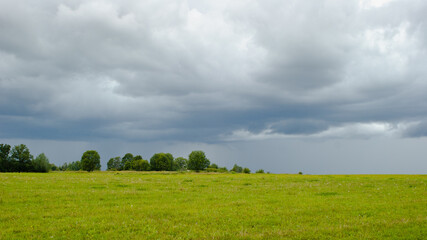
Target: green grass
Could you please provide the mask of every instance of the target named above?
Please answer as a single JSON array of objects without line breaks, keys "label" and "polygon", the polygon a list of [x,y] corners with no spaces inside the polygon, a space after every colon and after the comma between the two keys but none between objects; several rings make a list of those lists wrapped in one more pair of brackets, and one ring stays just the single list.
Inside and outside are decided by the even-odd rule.
[{"label": "green grass", "polygon": [[38,173],[0,173],[0,239],[332,239],[424,239],[427,234],[427,175],[373,175],[327,176],[260,174],[185,174],[126,172],[55,172],[46,174]]}]

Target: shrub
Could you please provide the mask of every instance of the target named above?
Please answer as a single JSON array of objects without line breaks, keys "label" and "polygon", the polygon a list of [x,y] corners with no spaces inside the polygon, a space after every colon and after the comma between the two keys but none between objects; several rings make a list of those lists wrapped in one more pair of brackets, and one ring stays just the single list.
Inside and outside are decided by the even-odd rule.
[{"label": "shrub", "polygon": [[243,173],[249,174],[251,172],[249,168],[244,168],[243,171]]},{"label": "shrub", "polygon": [[218,172],[218,169],[216,168],[209,168],[211,167],[205,169],[207,170],[205,171],[210,172]]},{"label": "shrub", "polygon": [[53,171],[58,171],[59,169],[55,164],[51,163],[50,165],[50,169]]},{"label": "shrub", "polygon": [[260,169],[255,172],[257,173],[264,173],[264,170],[262,169]]},{"label": "shrub", "polygon": [[207,168],[211,168],[218,169],[218,165],[214,163],[213,163]]},{"label": "shrub", "polygon": [[237,165],[236,163],[230,171],[233,171],[237,173],[242,173],[243,169],[242,167]]}]

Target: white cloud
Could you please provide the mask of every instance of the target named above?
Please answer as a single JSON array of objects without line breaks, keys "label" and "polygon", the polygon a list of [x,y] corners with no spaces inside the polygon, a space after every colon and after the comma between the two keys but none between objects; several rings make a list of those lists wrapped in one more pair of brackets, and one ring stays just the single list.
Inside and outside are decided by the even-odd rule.
[{"label": "white cloud", "polygon": [[394,0],[359,0],[359,6],[363,9],[379,8],[384,6],[393,1]]},{"label": "white cloud", "polygon": [[308,134],[289,134],[277,132],[270,128],[268,128],[257,133],[244,129],[235,130],[231,134],[222,136],[225,141],[254,141],[276,139],[315,139],[322,138],[329,139],[327,138],[350,139],[366,139],[382,137],[400,138],[404,132],[412,126],[416,125],[416,123],[406,123],[394,124],[383,122],[371,122],[369,123],[348,123],[341,126],[334,126],[320,132]]}]

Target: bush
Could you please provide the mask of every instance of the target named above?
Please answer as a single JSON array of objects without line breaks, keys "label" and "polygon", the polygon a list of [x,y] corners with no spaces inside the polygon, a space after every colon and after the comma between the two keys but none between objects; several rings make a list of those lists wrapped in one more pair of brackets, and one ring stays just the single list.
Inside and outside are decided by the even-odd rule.
[{"label": "bush", "polygon": [[249,168],[244,168],[243,171],[243,173],[249,174],[251,172]]},{"label": "bush", "polygon": [[260,169],[255,172],[257,173],[264,173],[264,170],[262,169]]},{"label": "bush", "polygon": [[188,169],[197,171],[206,169],[210,164],[210,162],[206,157],[205,153],[202,151],[194,151],[190,153],[188,163]]},{"label": "bush", "polygon": [[214,163],[212,164],[207,168],[211,168],[218,169],[218,165]]},{"label": "bush", "polygon": [[59,169],[55,164],[51,163],[50,165],[50,169],[53,171],[58,171]]},{"label": "bush", "polygon": [[33,170],[36,172],[49,172],[49,171],[51,168],[51,166],[48,159],[45,155],[44,153],[40,153],[33,161],[32,159]]},{"label": "bush", "polygon": [[218,172],[228,172],[228,169],[225,167],[221,167],[223,168],[218,168]]},{"label": "bush", "polygon": [[86,151],[82,156],[81,160],[81,164],[82,170],[88,171],[88,172],[96,170],[100,170],[101,167],[100,162],[100,157],[96,150],[90,150],[88,151]]},{"label": "bush", "polygon": [[206,168],[206,171],[209,172],[218,172],[218,169],[216,168]]},{"label": "bush", "polygon": [[243,172],[243,168],[242,167],[237,165],[236,163],[230,171],[234,171],[236,173],[242,173]]}]

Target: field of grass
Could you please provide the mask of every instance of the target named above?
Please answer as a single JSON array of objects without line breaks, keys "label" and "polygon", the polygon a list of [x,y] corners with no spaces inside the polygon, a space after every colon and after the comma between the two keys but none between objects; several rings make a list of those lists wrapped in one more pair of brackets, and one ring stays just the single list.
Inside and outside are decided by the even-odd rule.
[{"label": "field of grass", "polygon": [[427,175],[381,175],[321,176],[265,174],[222,174],[111,172],[54,172],[50,173],[0,173],[0,239],[332,239],[424,239],[427,235]]}]

